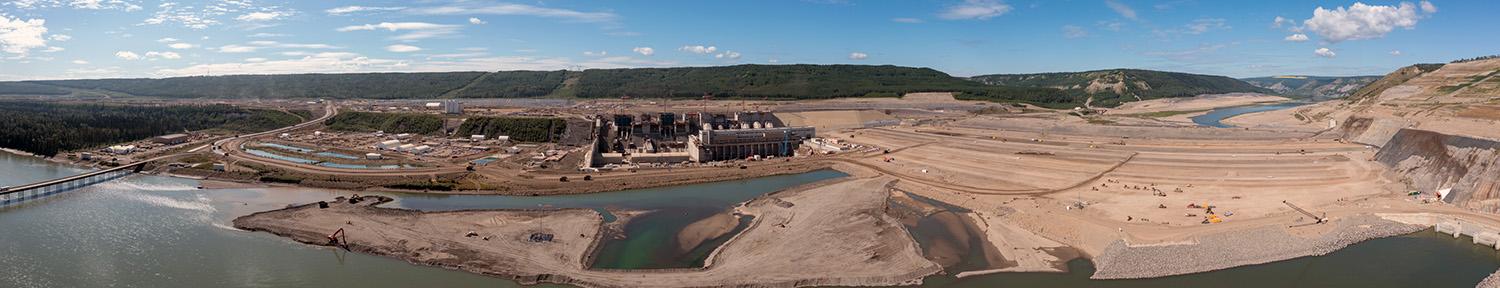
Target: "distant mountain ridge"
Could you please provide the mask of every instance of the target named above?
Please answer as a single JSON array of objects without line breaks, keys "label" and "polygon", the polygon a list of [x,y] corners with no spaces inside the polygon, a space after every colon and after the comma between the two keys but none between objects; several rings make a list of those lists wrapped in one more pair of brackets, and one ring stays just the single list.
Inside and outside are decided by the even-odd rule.
[{"label": "distant mountain ridge", "polygon": [[698,98],[703,97],[753,99],[820,99],[854,97],[896,97],[913,92],[954,92],[959,99],[1026,103],[1055,108],[1081,107],[1093,97],[1092,105],[1108,107],[1135,100],[1240,92],[1272,92],[1229,77],[1130,69],[1118,69],[1068,73],[1002,74],[960,78],[933,69],[884,65],[744,65],[728,66],[660,68],[595,69],[579,71],[529,71],[314,74],[199,76],[164,78],[55,80],[0,82],[0,95],[83,95],[78,93],[147,97],[180,98],[280,99],[293,98],[368,99],[527,98],[545,97],[564,98]]},{"label": "distant mountain ridge", "polygon": [[1258,87],[1237,79],[1221,76],[1134,69],[1110,69],[1090,71],[1023,74],[998,74],[974,76],[967,79],[991,85],[1027,87],[1037,87],[1058,89],[1075,97],[1093,97],[1095,106],[1113,106],[1124,102],[1162,98],[1188,97],[1206,94],[1216,94],[1246,92],[1261,93],[1275,93],[1272,90]]},{"label": "distant mountain ridge", "polygon": [[1345,76],[1341,77],[1290,75],[1247,78],[1240,79],[1255,86],[1272,90],[1282,95],[1297,98],[1307,98],[1317,100],[1333,99],[1346,97],[1366,85],[1382,78],[1384,76]]}]

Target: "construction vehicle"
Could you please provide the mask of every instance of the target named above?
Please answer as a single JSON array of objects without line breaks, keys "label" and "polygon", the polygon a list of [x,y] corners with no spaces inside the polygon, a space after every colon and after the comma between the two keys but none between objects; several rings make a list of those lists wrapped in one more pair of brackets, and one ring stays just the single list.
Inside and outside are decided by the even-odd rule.
[{"label": "construction vehicle", "polygon": [[1328,220],[1325,213],[1321,217],[1303,209],[1287,201],[1284,200],[1281,202],[1288,206],[1294,210],[1314,219],[1316,221],[1312,224],[1320,224],[1324,223]]},{"label": "construction vehicle", "polygon": [[338,247],[348,251],[350,250],[347,239],[345,231],[342,227],[333,233],[327,236],[328,240],[328,245]]}]

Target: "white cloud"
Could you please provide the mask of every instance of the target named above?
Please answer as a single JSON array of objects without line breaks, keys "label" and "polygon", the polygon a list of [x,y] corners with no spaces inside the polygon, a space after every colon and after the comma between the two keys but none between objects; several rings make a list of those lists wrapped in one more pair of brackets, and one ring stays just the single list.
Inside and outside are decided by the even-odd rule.
[{"label": "white cloud", "polygon": [[326,13],[330,15],[343,15],[352,13],[365,12],[397,11],[405,9],[407,7],[378,7],[356,6],[345,6],[325,10]]},{"label": "white cloud", "polygon": [[81,65],[85,65],[89,64],[89,62],[84,60],[74,60],[70,63]]},{"label": "white cloud", "polygon": [[22,9],[57,8],[68,8],[94,10],[122,10],[128,12],[142,9],[142,7],[136,4],[131,0],[18,0],[14,1],[0,2],[0,5],[10,5]]},{"label": "white cloud", "polygon": [[253,12],[241,15],[234,19],[241,21],[260,22],[265,21],[270,21],[282,18],[288,15],[287,13],[275,11],[269,12]]},{"label": "white cloud", "polygon": [[634,47],[636,48],[632,48],[632,51],[636,53],[640,54],[644,56],[652,56],[654,53],[654,49],[651,47]]},{"label": "white cloud", "polygon": [[715,53],[718,49],[714,46],[692,45],[687,46],[683,46],[677,50],[696,54],[710,54]]},{"label": "white cloud", "polygon": [[1335,52],[1327,48],[1317,48],[1319,49],[1315,50],[1314,54],[1320,57],[1328,58],[1332,58],[1336,56]]},{"label": "white cloud", "polygon": [[72,38],[71,36],[63,34],[53,34],[48,37],[49,40],[58,41],[62,42],[71,40]]},{"label": "white cloud", "polygon": [[32,49],[46,47],[47,43],[44,37],[48,30],[45,26],[45,19],[31,19],[23,20],[19,18],[12,18],[8,15],[0,14],[0,50],[7,53],[25,55]]},{"label": "white cloud", "polygon": [[456,34],[461,25],[440,24],[421,22],[383,22],[378,24],[371,24],[348,26],[335,29],[340,32],[382,30],[393,31],[413,31],[409,33],[392,37],[393,40],[416,40]]},{"label": "white cloud", "polygon": [[173,43],[168,45],[168,47],[175,49],[190,49],[195,47],[198,46],[194,44],[178,42],[179,43]]},{"label": "white cloud", "polygon": [[522,4],[504,3],[495,3],[497,4],[457,5],[411,9],[407,12],[429,15],[519,15],[561,19],[579,22],[612,22],[618,20],[618,15],[607,12],[585,12],[573,10],[541,7]]},{"label": "white cloud", "polygon": [[157,40],[157,42],[162,43],[166,43],[177,42],[181,40],[174,38],[167,37],[169,38],[162,38]]},{"label": "white cloud", "polygon": [[732,60],[741,58],[741,53],[733,51],[728,51],[727,49],[724,53],[720,53],[715,55],[715,58],[720,59],[730,59]]},{"label": "white cloud", "polygon": [[609,53],[606,51],[596,51],[598,52],[592,51],[585,51],[584,50],[583,55],[588,56],[605,56]]},{"label": "white cloud", "polygon": [[249,35],[246,37],[257,38],[267,38],[282,37],[291,36],[287,34],[273,33],[256,33],[254,34]]},{"label": "white cloud", "polygon": [[1115,0],[1106,0],[1105,3],[1109,8],[1118,14],[1125,18],[1133,20],[1137,20],[1138,18],[1136,11],[1127,5],[1119,2]]},{"label": "white cloud", "polygon": [[222,53],[247,53],[254,52],[261,48],[261,47],[231,44],[231,45],[220,46],[217,50]]},{"label": "white cloud", "polygon": [[853,60],[863,60],[868,58],[869,57],[866,53],[858,52],[853,52],[849,54],[848,59]]},{"label": "white cloud", "polygon": [[66,49],[62,47],[53,46],[49,46],[41,52],[50,53],[63,51]]},{"label": "white cloud", "polygon": [[984,20],[1005,14],[1012,10],[1012,7],[997,0],[965,0],[963,4],[951,6],[947,9],[938,15],[940,18],[952,20]]},{"label": "white cloud", "polygon": [[1102,27],[1106,30],[1113,31],[1117,32],[1122,30],[1125,24],[1125,23],[1118,21],[1101,21],[1096,24]]},{"label": "white cloud", "polygon": [[1396,56],[1400,56],[1403,54],[1402,51],[1398,50],[1393,50],[1389,52],[1389,55]]},{"label": "white cloud", "polygon": [[1289,24],[1293,24],[1296,22],[1292,20],[1281,16],[1276,16],[1273,21],[1272,27],[1275,28],[1279,28],[1285,25]]},{"label": "white cloud", "polygon": [[1062,29],[1064,38],[1073,39],[1080,38],[1088,36],[1088,32],[1081,27],[1073,25],[1066,25],[1062,27]]},{"label": "white cloud", "polygon": [[1284,38],[1285,41],[1296,42],[1303,42],[1309,40],[1308,36],[1304,34],[1298,33],[1297,34],[1293,34],[1288,36]]},{"label": "white cloud", "polygon": [[1432,13],[1436,13],[1438,10],[1431,2],[1424,0],[1420,2],[1420,6],[1421,10],[1425,13],[1431,14]]},{"label": "white cloud", "polygon": [[904,23],[908,23],[912,24],[919,23],[923,23],[923,20],[916,18],[893,18],[892,20],[893,22]]},{"label": "white cloud", "polygon": [[1355,40],[1379,38],[1397,28],[1413,29],[1421,17],[1418,12],[1418,7],[1408,2],[1402,2],[1397,6],[1369,5],[1357,2],[1347,8],[1343,7],[1337,7],[1333,9],[1318,7],[1314,10],[1313,17],[1303,22],[1305,28],[1317,34],[1330,44],[1348,40]]},{"label": "white cloud", "polygon": [[477,25],[486,24],[487,22],[475,17],[471,17],[467,20],[470,24]]},{"label": "white cloud", "polygon": [[394,45],[386,46],[386,50],[392,52],[404,53],[420,51],[423,49],[416,46],[400,44],[396,44]]},{"label": "white cloud", "polygon": [[145,58],[148,58],[154,60],[158,58],[165,59],[177,59],[181,58],[181,55],[175,52],[165,52],[149,51],[145,54]]},{"label": "white cloud", "polygon": [[137,60],[142,59],[140,55],[133,52],[127,51],[119,51],[114,54],[117,58],[127,60]]},{"label": "white cloud", "polygon": [[246,62],[254,63],[265,62],[269,60],[266,58],[255,57],[253,58],[247,58],[243,60]]},{"label": "white cloud", "polygon": [[389,59],[373,58],[353,53],[320,53],[295,59],[275,60],[260,62],[237,62],[202,64],[197,64],[187,67],[160,69],[154,72],[154,76],[163,77],[197,75],[270,74],[314,73],[393,72],[487,71],[492,70],[560,70],[580,67],[591,68],[617,68],[679,66],[677,62],[644,60],[621,56],[594,58],[583,61],[573,61],[565,57],[548,58],[544,57],[516,56],[469,58],[446,60],[414,61],[407,59]]},{"label": "white cloud", "polygon": [[1233,28],[1225,24],[1227,20],[1220,18],[1199,18],[1201,19],[1196,19],[1192,22],[1186,25],[1186,29],[1185,33],[1197,35],[1213,30],[1223,30]]}]

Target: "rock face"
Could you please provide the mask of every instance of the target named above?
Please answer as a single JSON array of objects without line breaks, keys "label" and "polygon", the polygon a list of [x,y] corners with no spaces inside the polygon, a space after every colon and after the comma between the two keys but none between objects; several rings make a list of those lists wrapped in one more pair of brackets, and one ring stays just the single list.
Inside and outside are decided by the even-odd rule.
[{"label": "rock face", "polygon": [[1410,129],[1401,129],[1376,154],[1377,161],[1410,179],[1412,187],[1425,193],[1451,188],[1451,196],[1446,197],[1445,201],[1493,211],[1500,206],[1500,188],[1495,184],[1500,177],[1500,142],[1491,140],[1443,134],[1429,131]]}]

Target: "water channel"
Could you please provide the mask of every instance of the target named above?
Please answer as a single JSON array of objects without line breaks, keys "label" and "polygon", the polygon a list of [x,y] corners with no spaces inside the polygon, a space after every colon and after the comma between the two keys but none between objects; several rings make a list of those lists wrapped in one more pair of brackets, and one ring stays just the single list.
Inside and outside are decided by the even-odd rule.
[{"label": "water channel", "polygon": [[1189,117],[1196,125],[1220,128],[1233,128],[1234,126],[1228,124],[1222,123],[1222,120],[1241,115],[1253,113],[1286,109],[1309,104],[1301,102],[1286,102],[1282,103],[1257,105],[1238,106],[1214,109],[1203,115]]},{"label": "water channel", "polygon": [[[514,282],[456,271],[412,265],[399,260],[299,244],[270,234],[239,231],[228,226],[233,218],[250,213],[331,198],[348,192],[301,188],[199,190],[196,180],[141,175],[131,176],[0,210],[0,264],[8,270],[0,275],[3,287],[517,287]],[[1087,260],[1070,261],[1070,273],[1003,273],[957,279],[945,275],[926,278],[927,287],[1470,287],[1500,266],[1500,255],[1494,250],[1470,244],[1468,238],[1456,238],[1428,231],[1405,236],[1371,240],[1328,255],[1190,275],[1140,280],[1088,280],[1092,267]],[[652,245],[674,236],[678,228],[701,215],[723,212],[719,209],[691,207],[727,207],[770,191],[843,176],[834,170],[709,184],[595,194],[543,197],[396,195],[400,207],[435,210],[481,208],[585,207],[599,209],[653,209],[663,211],[682,211],[686,214],[653,213],[634,219],[627,227],[627,238],[616,242],[615,252],[602,251],[596,262],[596,267],[668,267],[694,261],[692,252],[685,255]],[[56,165],[31,157],[0,153],[0,186],[16,185],[80,173],[85,170]]]}]

